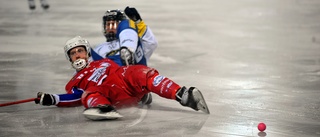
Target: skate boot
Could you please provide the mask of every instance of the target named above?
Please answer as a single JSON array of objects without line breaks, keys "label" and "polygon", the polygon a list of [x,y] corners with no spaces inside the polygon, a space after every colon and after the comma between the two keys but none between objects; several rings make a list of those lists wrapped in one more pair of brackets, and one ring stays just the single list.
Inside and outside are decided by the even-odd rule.
[{"label": "skate boot", "polygon": [[204,99],[202,94],[197,88],[193,87],[190,87],[188,90],[187,88],[183,86],[177,91],[176,95],[176,99],[181,105],[189,107],[197,111],[200,110],[208,114],[210,114],[209,110]]},{"label": "skate boot", "polygon": [[33,0],[28,0],[28,2],[30,10],[34,10],[36,8],[35,1]]},{"label": "skate boot", "polygon": [[89,108],[84,110],[83,115],[87,118],[91,120],[111,120],[123,117],[123,116],[118,113],[112,106],[108,105],[98,105],[100,106]]},{"label": "skate boot", "polygon": [[46,10],[50,7],[47,1],[45,0],[40,0],[41,5],[44,10]]},{"label": "skate boot", "polygon": [[152,103],[152,97],[151,93],[148,93],[146,94],[141,98],[140,103],[143,105],[148,105]]}]

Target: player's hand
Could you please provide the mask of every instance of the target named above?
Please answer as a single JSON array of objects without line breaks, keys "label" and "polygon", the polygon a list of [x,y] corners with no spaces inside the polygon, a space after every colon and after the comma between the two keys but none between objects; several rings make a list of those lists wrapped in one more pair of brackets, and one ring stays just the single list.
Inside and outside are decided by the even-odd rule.
[{"label": "player's hand", "polygon": [[35,99],[35,103],[38,104],[45,106],[56,105],[56,99],[54,95],[46,93],[40,92],[38,92],[37,95],[37,99]]},{"label": "player's hand", "polygon": [[127,6],[124,11],[127,16],[132,20],[136,22],[139,21],[143,20],[142,19],[140,15],[136,9],[132,7],[131,9],[129,6]]},{"label": "player's hand", "polygon": [[121,60],[124,65],[134,65],[134,55],[132,51],[131,51],[126,47],[121,47],[120,50],[120,56]]}]

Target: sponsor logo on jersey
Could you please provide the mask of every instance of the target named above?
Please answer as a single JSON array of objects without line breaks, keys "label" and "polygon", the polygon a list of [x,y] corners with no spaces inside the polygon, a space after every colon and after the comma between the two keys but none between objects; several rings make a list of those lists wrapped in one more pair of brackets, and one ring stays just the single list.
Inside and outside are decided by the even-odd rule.
[{"label": "sponsor logo on jersey", "polygon": [[111,65],[108,63],[101,63],[100,66],[103,67],[109,67]]},{"label": "sponsor logo on jersey", "polygon": [[[161,95],[166,88],[165,84],[166,86],[169,81],[169,79],[166,79],[166,80],[162,82],[160,91]],[[165,90],[165,92],[166,92],[166,91]]]},{"label": "sponsor logo on jersey", "polygon": [[107,67],[111,66],[110,65],[109,63],[103,63],[99,65],[101,66],[100,67],[96,69],[95,70],[92,74],[88,79],[88,81],[92,81],[96,83],[98,82],[100,77],[105,74]]},{"label": "sponsor logo on jersey", "polygon": [[173,83],[171,80],[166,87],[165,93],[166,92],[168,92],[168,90],[171,86]]},{"label": "sponsor logo on jersey", "polygon": [[153,85],[156,86],[158,86],[165,77],[163,76],[159,75],[155,77],[153,81]]}]

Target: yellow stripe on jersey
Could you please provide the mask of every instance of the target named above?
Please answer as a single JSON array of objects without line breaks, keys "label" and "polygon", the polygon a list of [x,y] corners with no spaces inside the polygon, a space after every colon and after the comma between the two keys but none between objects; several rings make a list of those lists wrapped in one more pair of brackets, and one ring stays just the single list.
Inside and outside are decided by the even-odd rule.
[{"label": "yellow stripe on jersey", "polygon": [[136,30],[136,26],[134,21],[133,20],[129,20],[129,27],[134,28],[132,29]]},{"label": "yellow stripe on jersey", "polygon": [[138,28],[138,34],[140,38],[144,35],[147,29],[147,25],[143,22],[145,21],[140,21],[140,22],[136,24]]},{"label": "yellow stripe on jersey", "polygon": [[[137,30],[139,38],[140,37],[141,38],[145,33],[147,29],[147,25],[143,22],[145,21],[140,21],[139,23],[135,24],[136,23],[132,20],[129,20],[129,26],[134,29]],[[136,29],[137,26],[138,29]]]}]

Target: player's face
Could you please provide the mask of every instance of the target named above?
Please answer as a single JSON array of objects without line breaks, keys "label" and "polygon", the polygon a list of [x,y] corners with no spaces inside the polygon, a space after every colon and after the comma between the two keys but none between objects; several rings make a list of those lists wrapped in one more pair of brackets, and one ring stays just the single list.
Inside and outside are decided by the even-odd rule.
[{"label": "player's face", "polygon": [[106,28],[105,29],[107,34],[110,33],[114,33],[115,35],[117,31],[117,27],[119,23],[118,21],[111,20],[106,22],[106,27],[105,25]]},{"label": "player's face", "polygon": [[87,59],[87,52],[85,48],[81,46],[82,47],[76,47],[70,50],[69,54],[69,58],[70,57],[72,62],[74,62],[76,60],[81,58],[82,59]]}]

